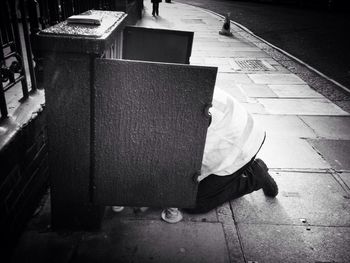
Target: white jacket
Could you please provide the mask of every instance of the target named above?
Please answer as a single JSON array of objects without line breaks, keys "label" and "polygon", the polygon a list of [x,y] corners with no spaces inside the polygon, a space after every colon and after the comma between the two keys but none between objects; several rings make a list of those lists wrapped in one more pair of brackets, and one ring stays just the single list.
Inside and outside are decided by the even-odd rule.
[{"label": "white jacket", "polygon": [[198,179],[201,180],[211,174],[222,176],[229,175],[237,171],[251,160],[258,152],[265,138],[265,132],[255,125],[253,118],[242,105],[230,95],[220,89],[216,89],[214,93],[213,106],[210,110],[212,117],[212,122],[208,129],[207,134],[201,170],[201,174]]}]

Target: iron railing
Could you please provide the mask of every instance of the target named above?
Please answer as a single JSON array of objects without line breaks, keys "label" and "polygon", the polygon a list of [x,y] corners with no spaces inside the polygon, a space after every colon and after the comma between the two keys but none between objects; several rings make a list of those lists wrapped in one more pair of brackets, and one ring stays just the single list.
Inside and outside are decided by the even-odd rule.
[{"label": "iron railing", "polygon": [[24,100],[28,98],[29,94],[37,88],[37,79],[39,79],[39,84],[42,69],[40,55],[38,52],[36,42],[36,33],[39,31],[64,20],[71,15],[78,14],[91,9],[102,10],[116,10],[127,11],[127,6],[132,2],[137,3],[138,7],[143,7],[143,0],[5,0],[0,2],[0,69],[1,73],[0,100],[0,105],[1,119],[8,118],[8,108],[6,103],[5,92],[19,84],[21,85]]},{"label": "iron railing", "polygon": [[[23,95],[23,99],[28,97],[28,83],[26,77],[26,70],[24,66],[20,28],[20,24],[17,17],[17,10],[23,11],[24,0],[20,0],[20,2],[15,1],[5,0],[1,7],[0,46],[1,44],[0,53],[1,78],[0,95],[0,103],[1,117],[6,119],[8,113],[5,96],[5,92],[14,86],[18,83],[21,83]],[[24,22],[23,32],[29,30]],[[26,17],[25,14],[20,13],[22,18]],[[31,43],[25,43],[26,48],[29,45]],[[24,42],[28,41],[28,38],[24,38]],[[20,9],[18,5],[20,3]],[[25,26],[27,30],[24,30]],[[35,90],[35,85],[33,87]]]}]

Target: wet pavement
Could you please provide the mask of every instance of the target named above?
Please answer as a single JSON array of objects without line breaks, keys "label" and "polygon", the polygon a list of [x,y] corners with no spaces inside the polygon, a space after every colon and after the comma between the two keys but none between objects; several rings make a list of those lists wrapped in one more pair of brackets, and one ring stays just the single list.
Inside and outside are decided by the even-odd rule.
[{"label": "wet pavement", "polygon": [[[49,194],[45,199],[42,208],[29,224],[16,249],[13,262],[243,262],[350,262],[350,256],[350,143],[350,118],[348,101],[340,99],[341,103],[335,104],[313,89],[314,85],[328,85],[327,81],[304,68],[291,59],[281,55],[241,28],[231,24],[232,37],[218,35],[223,23],[221,17],[211,12],[188,5],[173,2],[169,4],[163,2],[160,6],[160,17],[152,18],[149,3],[145,1],[145,14],[138,26],[195,31],[191,64],[198,65],[217,66],[219,70],[215,90],[222,89],[236,97],[253,115],[257,122],[267,130],[267,139],[259,155],[268,165],[271,173],[279,185],[280,192],[276,199],[266,198],[261,190],[224,204],[206,215],[185,215],[181,223],[169,224],[160,219],[161,209],[153,208],[141,213],[128,208],[117,214],[107,207],[101,231],[93,232],[54,232],[50,230],[50,215]],[[297,69],[308,76],[293,73],[290,68]]]}]

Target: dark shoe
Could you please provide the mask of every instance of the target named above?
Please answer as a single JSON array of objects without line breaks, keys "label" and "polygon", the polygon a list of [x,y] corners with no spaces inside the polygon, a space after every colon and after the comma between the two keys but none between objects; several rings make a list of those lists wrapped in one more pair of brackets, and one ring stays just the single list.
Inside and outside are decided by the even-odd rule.
[{"label": "dark shoe", "polygon": [[253,162],[253,168],[256,172],[259,179],[261,179],[262,188],[265,195],[269,197],[273,197],[277,196],[278,192],[278,187],[276,182],[275,181],[268,172],[268,168],[266,164],[260,159],[255,159]]}]

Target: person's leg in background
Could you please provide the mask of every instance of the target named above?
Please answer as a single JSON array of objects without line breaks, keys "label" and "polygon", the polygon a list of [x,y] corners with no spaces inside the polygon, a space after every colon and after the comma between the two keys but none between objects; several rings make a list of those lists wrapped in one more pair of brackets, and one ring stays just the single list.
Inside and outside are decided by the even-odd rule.
[{"label": "person's leg in background", "polygon": [[155,12],[158,17],[159,15],[159,2],[155,3]]},{"label": "person's leg in background", "polygon": [[156,4],[154,1],[152,4],[152,16],[155,16]]}]

